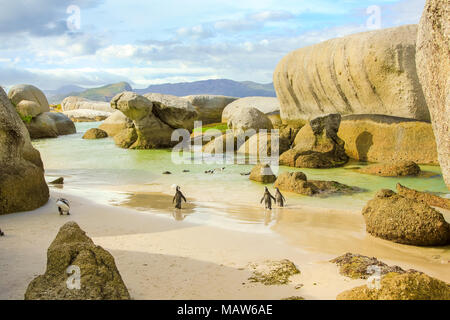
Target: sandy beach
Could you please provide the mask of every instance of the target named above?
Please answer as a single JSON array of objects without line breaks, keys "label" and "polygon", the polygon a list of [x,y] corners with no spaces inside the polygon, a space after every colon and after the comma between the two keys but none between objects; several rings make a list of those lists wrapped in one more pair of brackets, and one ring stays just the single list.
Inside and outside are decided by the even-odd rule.
[{"label": "sandy beach", "polygon": [[[46,265],[46,250],[62,225],[69,221],[76,221],[96,243],[112,253],[124,281],[133,299],[280,299],[298,295],[306,299],[334,299],[338,293],[364,283],[364,280],[351,280],[340,275],[336,266],[328,261],[337,256],[349,252],[373,255],[387,263],[420,270],[444,281],[449,281],[448,264],[450,257],[448,248],[421,248],[399,245],[376,239],[365,234],[362,218],[357,212],[310,208],[275,209],[272,213],[275,217],[269,228],[276,232],[244,232],[184,221],[178,221],[168,214],[157,215],[122,206],[101,205],[71,194],[72,216],[59,216],[54,200],[62,195],[70,196],[53,189],[49,203],[34,211],[1,216],[0,223],[7,236],[1,239],[0,254],[0,267],[2,271],[0,299],[22,299],[28,284],[35,276],[44,273]],[[275,260],[288,259],[295,263],[302,274],[292,276],[288,285],[267,286],[249,281],[251,274],[250,264],[260,264],[267,260]],[[152,203],[159,203],[159,212],[170,211],[167,196],[160,194],[148,195]],[[245,209],[248,215],[264,215],[264,209],[254,207],[253,211]],[[330,225],[335,225],[331,233]]]}]

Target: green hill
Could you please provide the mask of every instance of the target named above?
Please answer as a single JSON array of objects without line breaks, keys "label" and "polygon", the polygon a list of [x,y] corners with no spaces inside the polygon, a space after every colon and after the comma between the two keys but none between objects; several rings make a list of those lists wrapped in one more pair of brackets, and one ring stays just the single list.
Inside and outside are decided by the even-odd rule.
[{"label": "green hill", "polygon": [[119,82],[119,83],[107,85],[101,87],[88,89],[75,95],[88,99],[98,101],[104,101],[109,102],[115,95],[124,91],[132,91],[131,86],[126,82]]}]

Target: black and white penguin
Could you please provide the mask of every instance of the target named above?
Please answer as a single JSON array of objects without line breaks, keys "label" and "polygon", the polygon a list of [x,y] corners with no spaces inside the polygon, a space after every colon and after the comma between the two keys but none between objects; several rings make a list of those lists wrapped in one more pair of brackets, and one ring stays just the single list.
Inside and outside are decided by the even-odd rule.
[{"label": "black and white penguin", "polygon": [[260,202],[261,204],[264,200],[265,202],[265,208],[271,210],[272,208],[272,198],[275,202],[276,200],[270,193],[267,187],[265,187],[265,192]]},{"label": "black and white penguin", "polygon": [[275,188],[276,190],[275,196],[275,200],[279,207],[284,207],[284,205],[286,201],[284,197],[279,190],[279,188]]},{"label": "black and white penguin", "polygon": [[185,197],[181,191],[179,186],[176,186],[176,193],[173,199],[173,204],[175,201],[175,208],[180,209],[181,209],[181,205],[183,199],[185,203],[187,201]]},{"label": "black and white penguin", "polygon": [[4,232],[2,232],[1,228],[0,230],[0,236],[4,236]]},{"label": "black and white penguin", "polygon": [[68,215],[70,215],[70,205],[68,200],[63,198],[58,198],[60,199],[57,199],[56,203],[58,207],[58,212],[59,210],[60,215],[62,215],[65,213]]}]

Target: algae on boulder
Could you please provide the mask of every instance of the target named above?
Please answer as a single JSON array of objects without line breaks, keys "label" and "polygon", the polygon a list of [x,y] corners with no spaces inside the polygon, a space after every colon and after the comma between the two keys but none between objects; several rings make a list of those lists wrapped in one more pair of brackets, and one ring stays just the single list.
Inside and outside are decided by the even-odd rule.
[{"label": "algae on boulder", "polygon": [[400,274],[395,272],[391,272],[382,277],[379,288],[370,288],[365,285],[361,286],[342,292],[337,296],[337,300],[450,300],[450,285],[440,280],[431,277],[423,273],[415,272],[409,272]]},{"label": "algae on boulder", "polygon": [[450,243],[450,224],[446,222],[442,214],[424,203],[397,194],[391,190],[383,190],[379,191],[373,199],[369,201],[363,209],[362,214],[365,220],[367,232],[376,237],[403,244],[426,246],[445,245]]},{"label": "algae on boulder", "polygon": [[438,151],[439,161],[447,187],[450,189],[450,84],[450,18],[450,6],[447,0],[427,0],[425,6],[418,28],[416,62],[419,79],[424,91],[426,100],[430,113]]},{"label": "algae on boulder", "polygon": [[248,279],[252,282],[257,282],[261,283],[265,285],[284,285],[290,283],[290,277],[297,274],[300,274],[300,272],[293,262],[286,259],[278,261],[268,260],[261,264],[250,264],[250,266],[253,270],[253,275]]},{"label": "algae on boulder", "polygon": [[33,210],[43,205],[48,201],[49,195],[49,190],[44,178],[44,172],[39,152],[31,145],[29,134],[22,120],[6,95],[2,88],[0,88],[0,215],[15,212]]},{"label": "algae on boulder", "polygon": [[[82,229],[74,222],[68,222],[62,226],[47,252],[47,267],[45,273],[32,280],[27,289],[25,295],[25,300],[129,300],[130,296],[128,291],[116,266],[113,256],[101,247],[95,245]],[[68,286],[69,276],[69,267],[77,268],[80,272],[80,288],[71,288]]]}]

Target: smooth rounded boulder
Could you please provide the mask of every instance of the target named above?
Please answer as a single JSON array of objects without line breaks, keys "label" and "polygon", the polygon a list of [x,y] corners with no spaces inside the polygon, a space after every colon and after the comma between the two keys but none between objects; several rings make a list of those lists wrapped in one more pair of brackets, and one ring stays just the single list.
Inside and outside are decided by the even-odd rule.
[{"label": "smooth rounded boulder", "polygon": [[54,121],[58,134],[59,135],[66,135],[76,133],[76,129],[75,125],[72,120],[64,114],[63,113],[55,112],[49,112],[45,114]]},{"label": "smooth rounded boulder", "polygon": [[23,122],[2,88],[0,86],[0,215],[15,212],[33,210],[47,203],[49,196],[49,190],[44,178],[44,172],[41,158],[39,152],[32,146],[28,132]]},{"label": "smooth rounded boulder", "polygon": [[42,113],[50,111],[49,104],[43,92],[35,86],[31,85],[23,84],[19,84],[21,85],[16,85],[11,88],[8,93],[8,97],[12,103],[16,108],[17,112],[23,117],[34,117]]},{"label": "smooth rounded boulder", "polygon": [[418,28],[416,62],[418,75],[425,94],[426,101],[431,115],[431,119],[436,140],[439,158],[439,162],[442,169],[444,179],[449,190],[450,190],[450,136],[449,132],[450,122],[450,39],[449,35],[450,31],[450,6],[447,0],[427,0],[425,6]]},{"label": "smooth rounded boulder", "polygon": [[225,107],[231,103],[237,100],[239,98],[217,95],[189,95],[182,98],[190,102],[194,107],[198,114],[197,120],[200,120],[204,124],[218,123],[222,121],[222,114]]},{"label": "smooth rounded boulder", "polygon": [[398,27],[365,32],[334,39],[299,49],[288,54],[279,62],[273,76],[274,85],[280,104],[281,117],[284,122],[303,123],[318,116],[329,113],[350,114],[382,114],[428,121],[430,117],[422,89],[418,79],[415,60],[417,31],[417,25],[406,25]]},{"label": "smooth rounded boulder", "polygon": [[277,98],[273,97],[244,97],[237,100],[231,103],[226,106],[222,113],[222,122],[225,123],[236,113],[241,109],[246,108],[256,108],[270,118],[270,117],[275,115],[279,115],[280,111],[280,104]]},{"label": "smooth rounded boulder", "polygon": [[87,130],[83,136],[83,137],[81,138],[90,140],[95,139],[100,139],[107,138],[108,136],[108,134],[103,130],[96,128],[90,128],[92,129]]},{"label": "smooth rounded boulder", "polygon": [[379,191],[372,200],[368,201],[362,212],[366,225],[366,231],[373,236],[403,244],[422,246],[431,246],[446,245],[450,243],[450,224],[446,222],[442,214],[433,208],[424,203],[400,195],[391,190],[384,189]]},{"label": "smooth rounded boulder", "polygon": [[235,132],[243,132],[251,130],[258,131],[261,129],[265,130],[269,130],[273,129],[272,123],[268,117],[263,113],[257,109],[253,108],[245,107],[246,108],[241,108],[232,115],[228,120],[228,128],[232,129]]},{"label": "smooth rounded boulder", "polygon": [[94,110],[112,113],[114,111],[108,102],[100,101],[95,101],[75,96],[69,96],[64,99],[61,103],[61,107],[63,111],[77,110],[80,109]]},{"label": "smooth rounded boulder", "polygon": [[132,120],[125,116],[121,111],[117,110],[111,114],[108,118],[103,121],[99,128],[105,131],[108,135],[112,137],[119,133],[121,131],[133,127],[133,123]]}]

